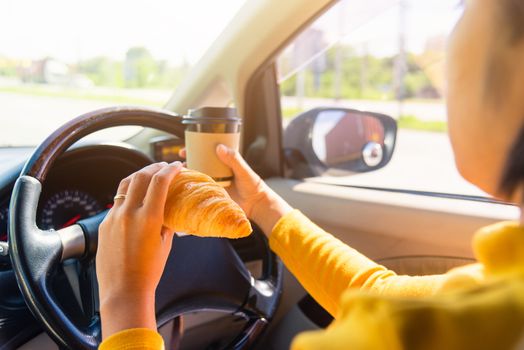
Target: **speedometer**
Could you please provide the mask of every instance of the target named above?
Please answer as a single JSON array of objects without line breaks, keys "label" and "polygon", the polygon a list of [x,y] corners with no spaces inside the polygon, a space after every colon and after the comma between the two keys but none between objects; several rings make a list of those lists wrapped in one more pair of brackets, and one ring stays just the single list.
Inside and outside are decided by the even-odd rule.
[{"label": "speedometer", "polygon": [[87,193],[79,190],[62,190],[49,198],[45,203],[41,211],[40,226],[43,229],[59,229],[67,227],[74,224],[79,220],[93,216],[97,214],[103,210],[102,206],[94,197]]}]

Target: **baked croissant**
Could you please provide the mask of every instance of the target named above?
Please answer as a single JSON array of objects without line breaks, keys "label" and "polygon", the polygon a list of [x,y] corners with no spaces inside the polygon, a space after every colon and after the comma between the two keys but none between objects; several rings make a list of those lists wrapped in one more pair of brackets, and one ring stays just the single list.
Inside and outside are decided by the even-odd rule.
[{"label": "baked croissant", "polygon": [[164,211],[164,225],[175,231],[205,237],[215,237],[238,238],[248,236],[252,231],[250,223],[242,209],[231,199],[225,190],[210,177],[197,171],[187,169],[183,169],[175,178],[170,185]]}]

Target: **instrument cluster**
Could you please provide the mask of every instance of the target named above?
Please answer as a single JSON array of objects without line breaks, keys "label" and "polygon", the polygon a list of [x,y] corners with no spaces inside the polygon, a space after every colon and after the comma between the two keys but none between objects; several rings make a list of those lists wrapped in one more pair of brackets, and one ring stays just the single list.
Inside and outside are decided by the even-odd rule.
[{"label": "instrument cluster", "polygon": [[[122,179],[152,162],[150,158],[141,152],[128,146],[116,145],[90,145],[77,148],[67,152],[56,163],[49,173],[46,180],[42,186],[43,190],[37,212],[37,224],[40,229],[46,230],[53,229],[58,230],[74,224],[78,221],[95,215],[112,206],[112,200],[119,183]],[[0,241],[7,241],[8,231],[9,197],[0,199]]]}]

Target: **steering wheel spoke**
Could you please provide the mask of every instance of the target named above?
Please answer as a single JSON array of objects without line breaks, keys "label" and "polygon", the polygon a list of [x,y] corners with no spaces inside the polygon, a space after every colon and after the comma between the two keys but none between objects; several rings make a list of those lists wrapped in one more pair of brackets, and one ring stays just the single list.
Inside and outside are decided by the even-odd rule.
[{"label": "steering wheel spoke", "polygon": [[[16,278],[27,304],[34,315],[60,344],[65,344],[64,336],[57,331],[61,329],[71,329],[75,334],[76,343],[70,343],[72,347],[79,346],[80,335],[86,332],[77,328],[65,314],[55,299],[51,287],[51,281],[61,263],[63,255],[63,234],[53,230],[40,230],[36,224],[36,211],[41,191],[41,183],[36,179],[30,176],[21,176],[16,182],[13,192],[9,222],[10,222],[10,255]],[[88,348],[96,348],[98,343],[97,338],[100,332],[98,326],[98,332],[91,328],[89,337],[87,340]]]},{"label": "steering wheel spoke", "polygon": [[85,252],[86,246],[86,241],[83,229],[79,224],[75,224],[54,232],[59,236],[62,247],[60,259],[62,262],[68,259],[75,258],[79,258],[83,256]]},{"label": "steering wheel spoke", "polygon": [[[62,250],[62,243],[58,234],[54,231],[44,231],[39,229],[36,225],[36,211],[41,191],[41,185],[39,181],[32,177],[28,176],[22,176],[16,181],[13,191],[9,221],[10,225],[10,234],[9,238],[10,246],[10,256],[16,272],[23,270],[32,275],[34,280],[45,279],[49,272],[53,271],[61,260]],[[15,232],[19,234],[12,234]]]}]

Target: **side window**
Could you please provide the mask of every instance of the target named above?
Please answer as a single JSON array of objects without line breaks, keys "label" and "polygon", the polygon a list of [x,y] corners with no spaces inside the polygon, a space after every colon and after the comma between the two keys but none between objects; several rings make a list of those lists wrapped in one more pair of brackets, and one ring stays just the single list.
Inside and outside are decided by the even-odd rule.
[{"label": "side window", "polygon": [[359,186],[482,196],[486,195],[463,180],[456,169],[447,133],[446,111],[444,98],[445,80],[445,54],[447,39],[462,11],[459,0],[404,0],[396,1],[374,0],[362,2],[344,0],[339,2],[304,30],[282,53],[278,59],[278,66],[284,134],[284,151],[291,176],[326,183],[337,183]]}]

